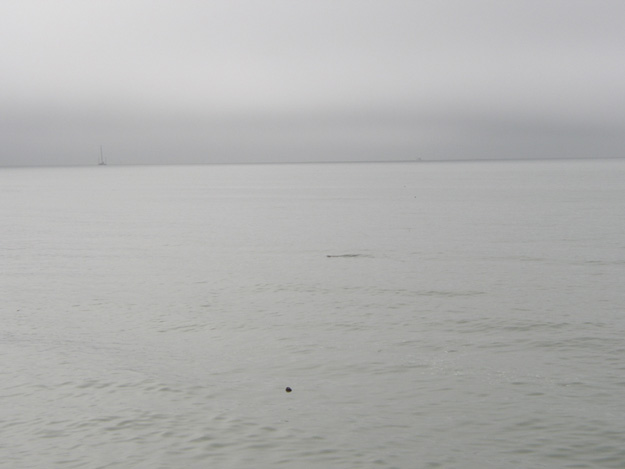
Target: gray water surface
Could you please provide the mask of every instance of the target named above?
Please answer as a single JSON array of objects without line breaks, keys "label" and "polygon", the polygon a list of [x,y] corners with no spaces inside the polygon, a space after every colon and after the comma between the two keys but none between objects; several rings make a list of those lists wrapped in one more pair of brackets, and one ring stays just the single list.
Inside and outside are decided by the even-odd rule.
[{"label": "gray water surface", "polygon": [[579,161],[58,168],[0,169],[1,265],[0,467],[12,468],[242,468],[246,467],[349,468],[623,468],[625,457],[625,160]]}]

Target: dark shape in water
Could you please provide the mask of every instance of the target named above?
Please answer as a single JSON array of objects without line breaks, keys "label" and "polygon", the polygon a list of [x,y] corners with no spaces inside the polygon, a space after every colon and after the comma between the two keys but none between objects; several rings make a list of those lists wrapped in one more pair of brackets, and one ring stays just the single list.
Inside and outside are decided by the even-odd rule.
[{"label": "dark shape in water", "polygon": [[285,391],[288,393],[289,393],[293,390],[289,387],[286,387]]},{"label": "dark shape in water", "polygon": [[332,258],[340,258],[338,257],[346,258],[359,257],[363,257],[363,255],[359,254],[342,254],[340,255],[328,255],[325,257]]}]

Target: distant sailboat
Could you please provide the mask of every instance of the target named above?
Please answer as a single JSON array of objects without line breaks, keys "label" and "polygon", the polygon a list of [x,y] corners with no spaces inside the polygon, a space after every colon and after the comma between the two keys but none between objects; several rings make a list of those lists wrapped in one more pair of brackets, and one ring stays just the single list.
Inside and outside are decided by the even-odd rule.
[{"label": "distant sailboat", "polygon": [[98,165],[106,165],[106,163],[105,159],[103,155],[103,152],[102,145],[100,145],[100,154],[99,158]]}]

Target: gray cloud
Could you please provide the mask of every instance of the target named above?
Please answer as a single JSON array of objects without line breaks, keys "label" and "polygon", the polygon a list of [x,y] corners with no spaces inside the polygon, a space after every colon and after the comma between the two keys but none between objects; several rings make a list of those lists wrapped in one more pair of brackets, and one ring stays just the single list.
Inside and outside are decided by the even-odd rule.
[{"label": "gray cloud", "polygon": [[246,1],[184,2],[130,0],[101,2],[24,0],[4,2],[0,9],[0,38],[4,46],[0,61],[3,86],[0,90],[0,164],[91,164],[100,142],[104,144],[111,161],[138,163],[391,159],[621,156],[625,101],[625,63],[620,59],[625,46],[625,3],[606,1],[443,2],[322,0],[299,2],[271,0],[266,2]]},{"label": "gray cloud", "polygon": [[2,125],[4,149],[7,155],[18,154],[21,158],[6,161],[13,164],[94,164],[97,158],[100,142],[104,143],[109,162],[113,164],[235,162],[344,161],[467,159],[501,158],[556,158],[621,157],[625,142],[625,134],[620,126],[550,119],[526,118],[489,112],[417,112],[410,108],[405,109],[377,107],[327,110],[315,112],[266,112],[231,114],[216,113],[212,115],[169,113],[145,115],[139,110],[135,113],[73,113],[53,110],[39,115],[28,114],[11,125]]}]

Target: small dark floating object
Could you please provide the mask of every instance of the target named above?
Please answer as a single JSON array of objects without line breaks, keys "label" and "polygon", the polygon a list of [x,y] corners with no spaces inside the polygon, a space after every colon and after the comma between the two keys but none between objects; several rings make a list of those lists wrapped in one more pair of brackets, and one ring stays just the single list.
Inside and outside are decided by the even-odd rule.
[{"label": "small dark floating object", "polygon": [[359,254],[343,254],[339,255],[328,255],[325,257],[332,258],[338,258],[340,257],[345,258],[360,257],[363,255]]},{"label": "small dark floating object", "polygon": [[288,393],[289,393],[293,390],[289,387],[286,387],[285,391]]}]

